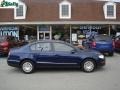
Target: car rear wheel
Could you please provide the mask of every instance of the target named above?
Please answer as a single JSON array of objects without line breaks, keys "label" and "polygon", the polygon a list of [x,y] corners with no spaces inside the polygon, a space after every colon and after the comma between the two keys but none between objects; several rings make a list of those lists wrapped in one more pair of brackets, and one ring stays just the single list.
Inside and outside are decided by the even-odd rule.
[{"label": "car rear wheel", "polygon": [[22,62],[21,67],[22,71],[27,74],[32,73],[34,70],[34,65],[32,61],[26,60]]},{"label": "car rear wheel", "polygon": [[93,72],[96,66],[94,61],[90,59],[85,60],[82,64],[82,68],[84,72],[89,72],[87,73],[92,72]]}]

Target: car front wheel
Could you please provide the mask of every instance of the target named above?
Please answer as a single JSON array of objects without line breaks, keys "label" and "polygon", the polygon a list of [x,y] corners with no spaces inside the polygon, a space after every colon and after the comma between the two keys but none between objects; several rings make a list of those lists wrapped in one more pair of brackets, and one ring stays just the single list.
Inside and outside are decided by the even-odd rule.
[{"label": "car front wheel", "polygon": [[22,62],[21,67],[22,71],[27,74],[32,73],[34,70],[34,65],[32,61],[26,60]]},{"label": "car front wheel", "polygon": [[92,72],[93,72],[96,66],[95,67],[95,62],[93,60],[89,59],[85,60],[82,64],[82,68],[84,72],[89,72],[87,73]]}]

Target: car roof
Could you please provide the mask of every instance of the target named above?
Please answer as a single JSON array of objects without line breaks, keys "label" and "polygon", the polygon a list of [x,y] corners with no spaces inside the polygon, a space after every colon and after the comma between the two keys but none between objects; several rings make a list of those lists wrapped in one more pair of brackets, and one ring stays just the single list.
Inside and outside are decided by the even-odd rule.
[{"label": "car roof", "polygon": [[43,43],[41,42],[45,43],[43,42],[54,43],[62,43],[70,46],[76,48],[74,49],[78,50],[78,48],[73,46],[73,45],[67,42],[59,40],[38,40],[31,42],[28,44],[24,45],[26,46],[22,46],[25,47],[25,48],[32,45],[36,44],[40,42]]},{"label": "car roof", "polygon": [[41,42],[45,42],[54,43],[52,42],[56,43],[54,42],[62,43],[66,43],[66,42],[59,40],[37,40],[29,43],[32,43],[30,44]]},{"label": "car roof", "polygon": [[30,43],[24,46],[25,47],[30,46],[37,43],[45,43],[43,42],[48,43],[46,42],[51,43],[63,43],[72,47],[74,46],[72,45],[71,44],[64,41],[58,40],[35,40],[37,41],[28,42]]}]

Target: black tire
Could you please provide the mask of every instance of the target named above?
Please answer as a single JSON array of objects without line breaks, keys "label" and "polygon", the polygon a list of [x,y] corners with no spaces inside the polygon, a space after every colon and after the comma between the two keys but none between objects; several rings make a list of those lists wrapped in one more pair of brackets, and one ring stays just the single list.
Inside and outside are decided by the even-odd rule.
[{"label": "black tire", "polygon": [[26,60],[21,63],[21,68],[24,73],[29,74],[33,72],[35,67],[33,62],[29,60]]},{"label": "black tire", "polygon": [[85,72],[89,73],[94,71],[96,67],[96,62],[95,64],[94,60],[90,59],[86,59],[86,60],[82,62],[82,70]]},{"label": "black tire", "polygon": [[113,56],[114,54],[115,53],[111,52],[110,51],[109,56]]}]

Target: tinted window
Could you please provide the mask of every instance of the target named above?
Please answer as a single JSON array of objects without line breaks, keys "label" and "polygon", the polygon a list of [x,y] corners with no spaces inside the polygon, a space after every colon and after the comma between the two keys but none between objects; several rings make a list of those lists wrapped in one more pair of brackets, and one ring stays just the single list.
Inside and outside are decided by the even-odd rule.
[{"label": "tinted window", "polygon": [[59,43],[55,43],[53,44],[55,51],[65,51],[69,52],[75,49],[73,48],[72,47],[65,44]]},{"label": "tinted window", "polygon": [[103,35],[104,36],[96,36],[95,39],[97,41],[111,41],[112,40],[111,37]]},{"label": "tinted window", "polygon": [[44,52],[45,51],[50,51],[51,50],[51,46],[50,43],[38,43],[31,45],[31,48],[30,46],[31,50],[32,50]]}]

